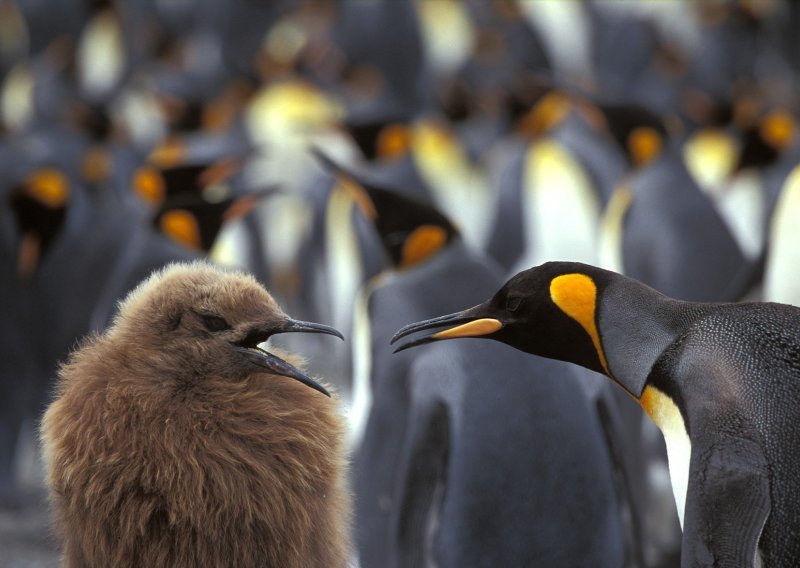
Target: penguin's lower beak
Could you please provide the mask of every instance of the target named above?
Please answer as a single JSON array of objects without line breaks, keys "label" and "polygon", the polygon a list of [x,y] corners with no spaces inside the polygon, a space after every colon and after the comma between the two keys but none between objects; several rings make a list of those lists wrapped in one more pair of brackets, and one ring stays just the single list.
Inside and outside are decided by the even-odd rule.
[{"label": "penguin's lower beak", "polygon": [[425,330],[446,327],[442,330],[402,344],[395,349],[395,353],[424,344],[439,340],[470,337],[480,337],[489,335],[501,329],[504,324],[499,320],[494,318],[482,317],[483,304],[463,311],[407,325],[399,330],[391,340],[391,345],[402,338],[417,332]]},{"label": "penguin's lower beak", "polygon": [[330,397],[330,392],[320,384],[286,361],[258,347],[262,343],[274,334],[292,332],[319,333],[332,335],[344,339],[343,335],[337,330],[331,327],[315,323],[299,321],[287,318],[279,325],[253,329],[242,341],[233,344],[234,350],[238,351],[254,364],[274,374],[292,378]]}]

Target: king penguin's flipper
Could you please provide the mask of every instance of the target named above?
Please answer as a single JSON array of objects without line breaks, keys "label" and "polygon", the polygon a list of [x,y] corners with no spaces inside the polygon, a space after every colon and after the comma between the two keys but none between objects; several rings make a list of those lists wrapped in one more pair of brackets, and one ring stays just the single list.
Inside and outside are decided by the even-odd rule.
[{"label": "king penguin's flipper", "polygon": [[[771,508],[770,467],[762,433],[736,414],[736,385],[748,384],[747,373],[735,363],[738,357],[723,346],[714,366],[705,364],[710,355],[707,344],[694,336],[668,348],[654,367],[649,379],[659,385],[665,375],[672,374],[672,380],[685,384],[712,384],[716,386],[718,402],[693,415],[694,420],[689,426],[691,438],[691,451],[683,519],[682,567],[701,565],[755,567],[765,543],[760,542]],[[711,330],[716,326],[713,322],[705,326]]]},{"label": "king penguin's flipper", "polygon": [[761,566],[758,544],[770,510],[770,489],[768,479],[769,466],[760,444],[751,440],[733,436],[727,439],[715,439],[705,447],[693,447],[690,478],[699,478],[714,481],[703,484],[690,485],[687,496],[681,565],[685,567],[697,566],[698,560],[709,566],[731,566],[752,567]]}]

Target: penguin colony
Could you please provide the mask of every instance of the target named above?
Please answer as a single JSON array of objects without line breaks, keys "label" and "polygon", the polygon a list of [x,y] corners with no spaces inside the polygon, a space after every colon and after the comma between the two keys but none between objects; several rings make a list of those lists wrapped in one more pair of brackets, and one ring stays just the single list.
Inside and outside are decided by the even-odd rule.
[{"label": "penguin colony", "polygon": [[[633,566],[795,564],[790,426],[796,332],[787,309],[745,302],[800,303],[797,273],[798,181],[798,6],[791,1],[711,3],[546,3],[497,0],[332,3],[318,0],[56,3],[14,0],[0,4],[0,283],[0,515],[13,515],[13,532],[0,535],[4,559],[40,554],[53,563],[63,542],[65,559],[112,554],[102,539],[83,539],[68,512],[115,505],[114,498],[69,502],[57,482],[66,462],[55,460],[54,441],[74,430],[52,427],[55,410],[83,392],[74,377],[96,377],[88,362],[124,322],[117,305],[140,283],[169,264],[196,260],[249,274],[297,321],[323,322],[343,332],[345,344],[319,334],[276,334],[267,351],[304,354],[305,363],[265,371],[261,385],[303,398],[293,411],[331,418],[330,424],[276,419],[282,412],[258,414],[271,427],[236,451],[245,464],[273,434],[325,436],[331,484],[342,474],[345,453],[353,502],[352,547],[324,544],[325,553],[362,566],[586,565]],[[441,342],[395,354],[389,340],[400,327],[479,304],[532,267],[543,283],[519,291],[518,314],[536,305],[548,311],[543,359],[523,353],[531,342]],[[18,511],[37,513],[41,487],[33,450],[37,431],[47,457],[58,540],[16,521]],[[585,303],[553,302],[549,261],[580,263],[560,266],[595,283],[593,320]],[[321,549],[300,552],[300,543],[330,543],[319,526],[309,542],[300,528],[269,553],[321,558]],[[505,339],[522,333],[497,312],[471,331]],[[210,514],[195,491],[182,510],[194,520],[228,514],[222,503]],[[125,471],[159,471],[164,452]],[[96,414],[83,411],[68,424],[97,429]],[[585,279],[559,279],[559,291],[588,290]],[[169,432],[130,428],[129,444]],[[79,446],[101,452],[109,438],[98,436]],[[622,289],[651,300],[641,305],[618,297]],[[327,398],[307,377],[322,377],[334,397]],[[296,514],[307,515],[320,503],[306,496]],[[256,504],[253,488],[254,499],[236,513],[276,511]],[[230,543],[226,530],[197,546]],[[246,479],[253,484],[282,469],[263,469]],[[243,415],[215,415],[234,430]],[[334,418],[338,402],[348,420],[345,432]],[[96,364],[110,366],[139,342]],[[252,383],[210,381],[215,389]],[[214,453],[195,455],[200,463],[214,464]],[[243,536],[237,545],[269,546]],[[337,497],[330,511],[347,509]]]}]

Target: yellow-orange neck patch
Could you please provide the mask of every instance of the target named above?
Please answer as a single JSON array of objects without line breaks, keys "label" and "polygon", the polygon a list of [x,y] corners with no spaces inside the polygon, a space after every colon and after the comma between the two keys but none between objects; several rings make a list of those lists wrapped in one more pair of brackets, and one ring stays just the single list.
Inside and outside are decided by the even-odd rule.
[{"label": "yellow-orange neck patch", "polygon": [[402,253],[402,266],[406,267],[411,266],[426,259],[443,247],[447,239],[447,234],[444,228],[434,225],[422,225],[414,230],[407,238],[403,244]]},{"label": "yellow-orange neck patch", "polygon": [[551,281],[550,288],[550,293],[553,303],[567,315],[579,323],[590,337],[598,355],[602,367],[607,375],[611,376],[600,340],[595,321],[595,316],[597,296],[597,289],[593,280],[585,274],[573,273],[558,276]]}]

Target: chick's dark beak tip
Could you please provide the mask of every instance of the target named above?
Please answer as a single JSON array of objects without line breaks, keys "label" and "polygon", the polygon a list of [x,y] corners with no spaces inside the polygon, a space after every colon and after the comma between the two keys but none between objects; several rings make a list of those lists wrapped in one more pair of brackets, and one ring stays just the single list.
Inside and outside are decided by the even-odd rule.
[{"label": "chick's dark beak tip", "polygon": [[333,327],[321,324],[290,319],[287,319],[285,325],[280,329],[280,333],[300,332],[303,333],[316,333],[332,335],[342,340],[345,339],[342,333]]},{"label": "chick's dark beak tip", "polygon": [[246,347],[238,346],[234,346],[234,349],[243,355],[254,364],[274,374],[294,379],[311,388],[331,398],[330,392],[323,386],[286,361],[265,351],[260,350],[256,351]]}]

